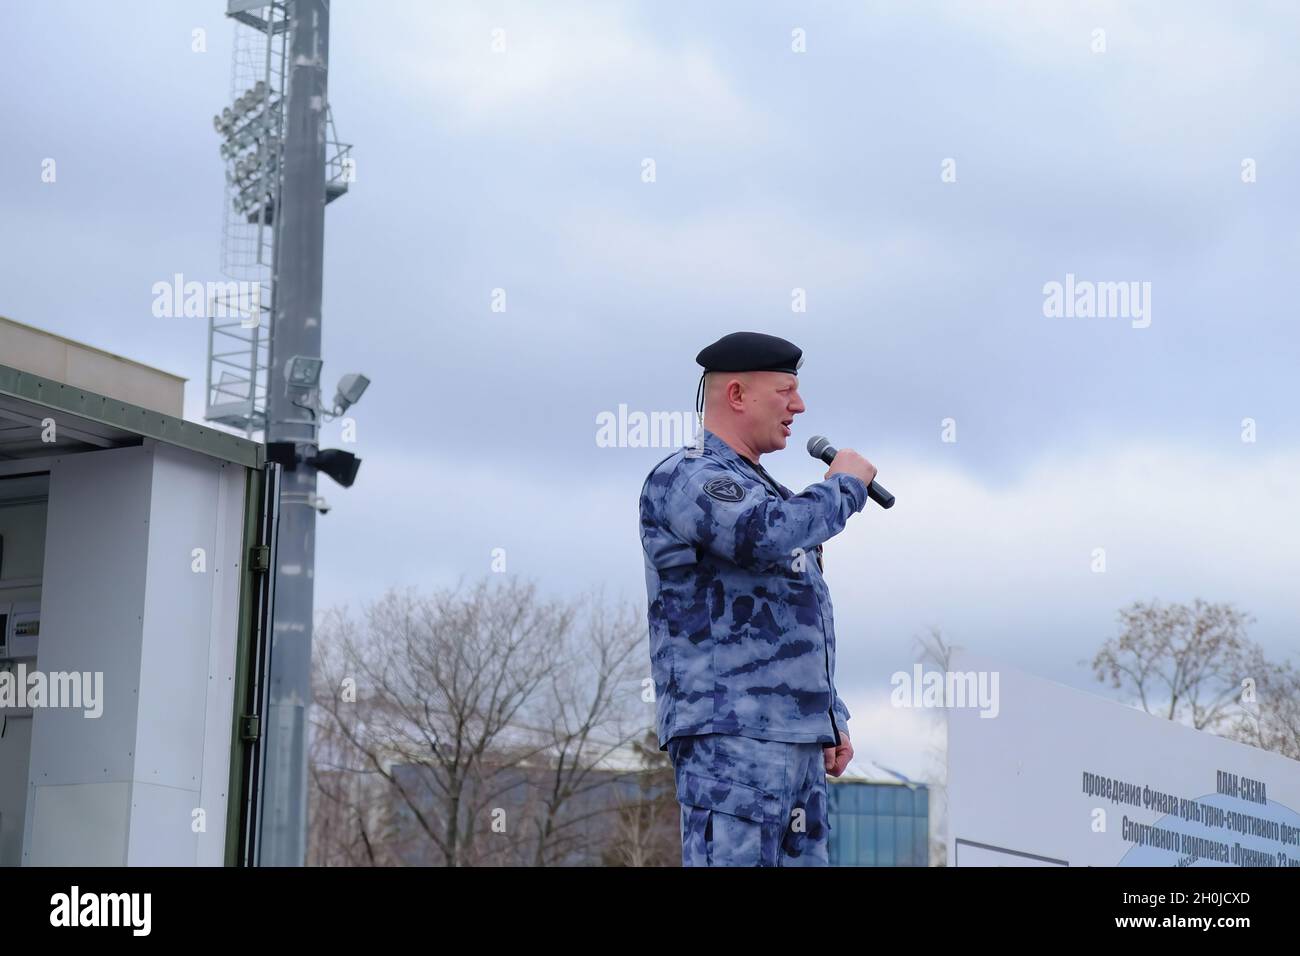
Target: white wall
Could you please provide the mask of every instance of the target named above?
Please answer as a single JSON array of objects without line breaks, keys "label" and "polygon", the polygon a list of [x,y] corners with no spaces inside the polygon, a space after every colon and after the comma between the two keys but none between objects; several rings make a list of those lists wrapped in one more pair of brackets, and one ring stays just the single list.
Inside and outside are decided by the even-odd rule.
[{"label": "white wall", "polygon": [[[24,860],[27,865],[220,865],[224,854],[225,805],[229,771],[244,485],[244,468],[150,441],[143,446],[52,458],[39,657],[41,671],[103,671],[103,717],[88,720],[80,710],[38,709],[34,715]],[[205,832],[193,832],[194,810],[206,811]],[[206,570],[192,570],[196,547],[205,550]]]},{"label": "white wall", "polygon": [[25,824],[24,865],[124,865],[131,784],[133,773],[153,456],[136,447],[57,457],[51,463],[38,663],[42,672],[103,672],[103,716],[86,720],[81,710],[35,708],[32,724],[32,750]]},{"label": "white wall", "polygon": [[[155,450],[144,618],[129,865],[219,865],[223,864],[233,707],[245,469],[173,447],[158,445]],[[203,572],[196,572],[195,549],[202,549]],[[206,832],[193,832],[200,822]]]}]

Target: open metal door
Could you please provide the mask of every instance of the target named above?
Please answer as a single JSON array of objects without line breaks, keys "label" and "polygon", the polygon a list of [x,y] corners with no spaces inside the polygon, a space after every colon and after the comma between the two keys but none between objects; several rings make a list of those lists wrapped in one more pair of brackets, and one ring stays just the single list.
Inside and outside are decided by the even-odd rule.
[{"label": "open metal door", "polygon": [[257,866],[260,844],[262,789],[265,770],[264,739],[269,687],[281,475],[281,465],[269,461],[261,471],[250,470],[246,534],[246,560],[241,602],[241,628],[237,676],[234,739],[232,753],[226,863],[232,866]]}]

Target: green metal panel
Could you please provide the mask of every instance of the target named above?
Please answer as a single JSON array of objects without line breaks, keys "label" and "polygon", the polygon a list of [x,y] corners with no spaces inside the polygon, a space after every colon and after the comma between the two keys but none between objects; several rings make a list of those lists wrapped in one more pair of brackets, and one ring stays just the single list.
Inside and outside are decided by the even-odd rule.
[{"label": "green metal panel", "polygon": [[255,571],[249,558],[252,548],[258,543],[262,496],[265,477],[261,470],[251,469],[247,472],[244,531],[242,540],[236,671],[234,683],[234,701],[229,785],[227,791],[226,836],[225,862],[227,866],[239,866],[243,802],[247,784],[245,767],[247,750],[251,745],[243,737],[243,718],[247,710],[251,664],[251,655],[257,611],[255,604]]},{"label": "green metal panel", "polygon": [[265,462],[265,445],[215,429],[103,396],[0,364],[0,395],[24,400],[52,411],[187,449],[259,470]]}]

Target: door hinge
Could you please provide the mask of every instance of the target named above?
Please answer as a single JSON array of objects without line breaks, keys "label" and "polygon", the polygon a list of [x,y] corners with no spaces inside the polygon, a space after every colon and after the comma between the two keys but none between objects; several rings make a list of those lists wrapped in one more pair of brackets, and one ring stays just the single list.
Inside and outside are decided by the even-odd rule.
[{"label": "door hinge", "polygon": [[252,742],[258,740],[260,735],[260,718],[256,716],[248,715],[241,716],[241,740],[248,742]]},{"label": "door hinge", "polygon": [[249,567],[252,572],[257,573],[264,573],[270,570],[270,547],[267,545],[255,545],[250,548],[249,557]]}]

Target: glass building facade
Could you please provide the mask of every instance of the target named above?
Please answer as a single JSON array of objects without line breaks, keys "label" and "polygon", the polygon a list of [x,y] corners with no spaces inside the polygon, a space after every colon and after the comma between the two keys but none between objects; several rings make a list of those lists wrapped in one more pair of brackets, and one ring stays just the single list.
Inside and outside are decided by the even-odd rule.
[{"label": "glass building facade", "polygon": [[929,862],[929,792],[926,786],[876,782],[828,779],[831,830],[829,851],[831,866],[927,866]]}]

